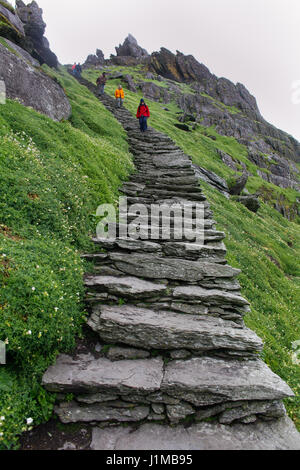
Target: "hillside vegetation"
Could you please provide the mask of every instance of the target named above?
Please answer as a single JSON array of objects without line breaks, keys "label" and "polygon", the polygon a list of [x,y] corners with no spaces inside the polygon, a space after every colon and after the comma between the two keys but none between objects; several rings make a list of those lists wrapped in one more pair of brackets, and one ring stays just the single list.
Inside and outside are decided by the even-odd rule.
[{"label": "hillside vegetation", "polygon": [[122,179],[126,180],[133,167],[124,132],[121,127],[90,92],[79,84],[64,71],[60,71],[56,76],[66,90],[73,109],[72,116],[68,122],[57,123],[15,101],[9,101],[0,107],[0,337],[7,345],[8,365],[0,367],[0,448],[13,448],[17,442],[17,435],[48,419],[52,412],[53,398],[40,387],[41,376],[60,351],[71,351],[85,319],[83,277],[86,268],[80,257],[80,253],[91,248],[90,236],[95,232],[96,220],[95,215],[98,205],[104,202],[115,202]]},{"label": "hillside vegetation", "polygon": [[[262,357],[272,370],[285,380],[294,391],[296,398],[285,401],[289,415],[300,429],[300,368],[293,358],[292,342],[300,340],[300,268],[299,264],[300,244],[299,217],[293,222],[289,221],[273,208],[274,199],[281,195],[287,204],[293,204],[299,195],[295,190],[280,188],[263,180],[258,176],[251,176],[246,187],[251,193],[260,190],[270,197],[265,197],[266,203],[262,202],[261,208],[257,214],[252,213],[242,205],[224,196],[207,184],[200,182],[210,203],[220,230],[224,230],[228,236],[225,241],[228,251],[228,261],[233,266],[241,269],[240,281],[243,289],[243,295],[251,302],[252,312],[246,316],[246,324],[264,340],[265,346]],[[235,160],[244,162],[253,175],[257,175],[257,167],[247,159],[247,149],[233,138],[219,135],[211,128],[207,129],[199,125],[194,132],[184,132],[174,127],[180,110],[174,102],[166,104],[147,100],[152,116],[149,124],[156,129],[169,135],[185,152],[193,157],[194,163],[216,173],[227,180],[233,176],[234,172],[224,164],[216,150],[220,149],[226,152]],[[125,106],[135,115],[141,94],[130,92],[126,90]],[[111,67],[111,72],[130,73],[135,79],[141,79],[140,67]],[[126,89],[126,83],[117,79],[108,81],[106,92],[112,96],[117,85],[121,82]],[[88,70],[82,75],[94,83],[99,73],[93,70]],[[192,92],[187,85],[181,84],[186,92]],[[215,136],[213,141],[209,136]]]}]

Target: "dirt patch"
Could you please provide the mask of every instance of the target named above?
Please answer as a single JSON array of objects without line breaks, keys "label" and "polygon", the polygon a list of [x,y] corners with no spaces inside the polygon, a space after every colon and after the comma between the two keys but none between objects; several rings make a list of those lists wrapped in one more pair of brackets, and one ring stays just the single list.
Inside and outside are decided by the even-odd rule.
[{"label": "dirt patch", "polygon": [[23,434],[20,440],[20,450],[24,451],[39,450],[90,450],[90,446],[92,438],[92,427],[84,424],[64,425],[57,420],[53,419],[47,423],[44,424],[25,434]]},{"label": "dirt patch", "polygon": [[9,227],[0,224],[0,234],[1,234],[10,239],[16,241],[20,241],[21,239],[22,238],[18,236],[13,234],[11,229]]}]

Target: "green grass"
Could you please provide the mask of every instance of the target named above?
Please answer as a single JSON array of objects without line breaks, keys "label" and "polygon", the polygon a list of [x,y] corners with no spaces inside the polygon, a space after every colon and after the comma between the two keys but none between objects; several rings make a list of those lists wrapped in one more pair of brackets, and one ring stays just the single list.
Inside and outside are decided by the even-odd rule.
[{"label": "green grass", "polygon": [[[300,429],[300,367],[292,362],[292,342],[300,340],[300,268],[299,264],[300,252],[300,234],[297,216],[294,223],[281,216],[272,206],[279,199],[285,201],[287,208],[294,204],[299,193],[291,189],[285,190],[264,181],[257,174],[257,167],[247,159],[247,148],[232,138],[217,134],[213,128],[205,128],[199,124],[196,131],[189,133],[179,131],[173,126],[177,121],[178,108],[174,103],[164,104],[147,100],[151,113],[150,125],[167,134],[188,154],[192,156],[194,163],[213,171],[223,178],[229,179],[236,173],[222,163],[217,148],[229,154],[235,160],[244,163],[253,176],[249,178],[247,188],[250,192],[263,191],[265,201],[257,214],[252,213],[242,205],[226,198],[207,184],[201,183],[211,205],[220,230],[225,230],[227,237],[226,241],[229,264],[242,270],[240,280],[244,296],[251,302],[252,312],[246,316],[246,324],[258,334],[265,342],[263,358],[273,371],[289,384],[297,397],[285,401],[289,415]],[[125,106],[134,114],[137,108],[141,94],[135,94],[126,89]],[[109,81],[106,90],[112,96],[118,81]],[[88,70],[84,75],[93,82],[97,73]],[[216,136],[216,140],[209,139],[208,135]],[[127,73],[135,74],[130,68]],[[163,110],[166,105],[170,112]]]},{"label": "green grass", "polygon": [[[96,208],[103,203],[115,203],[118,197],[118,189],[133,169],[132,160],[123,129],[90,92],[62,69],[54,75],[65,88],[72,104],[72,117],[67,121],[57,123],[15,101],[7,100],[7,104],[0,107],[0,327],[0,340],[7,342],[8,365],[0,367],[0,417],[4,417],[0,425],[0,448],[15,448],[18,435],[49,418],[53,405],[53,397],[40,386],[42,374],[59,352],[72,350],[85,320],[83,275],[86,267],[80,257],[80,252],[93,250],[90,238],[96,227]],[[33,419],[33,424],[26,424],[29,418]]]}]

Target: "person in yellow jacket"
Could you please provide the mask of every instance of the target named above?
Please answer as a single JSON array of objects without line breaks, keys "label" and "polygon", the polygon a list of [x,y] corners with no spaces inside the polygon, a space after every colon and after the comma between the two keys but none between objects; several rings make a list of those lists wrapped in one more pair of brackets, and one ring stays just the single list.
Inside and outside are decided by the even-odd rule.
[{"label": "person in yellow jacket", "polygon": [[115,94],[116,99],[117,103],[117,107],[121,108],[123,105],[124,100],[125,96],[124,91],[121,85],[118,85],[120,86],[116,89]]}]

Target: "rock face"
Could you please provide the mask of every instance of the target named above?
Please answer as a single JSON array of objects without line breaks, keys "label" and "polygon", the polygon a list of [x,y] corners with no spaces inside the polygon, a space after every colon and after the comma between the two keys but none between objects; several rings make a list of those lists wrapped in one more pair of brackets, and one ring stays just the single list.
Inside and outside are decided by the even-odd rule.
[{"label": "rock face", "polygon": [[[138,133],[135,120],[126,109],[116,110],[113,98],[104,95],[101,100],[123,125],[127,132],[137,171],[121,190],[128,198],[127,218],[130,222],[135,221],[135,204],[142,203],[147,212],[140,216],[138,237],[128,240],[125,215],[121,222],[109,227],[116,230],[116,238],[93,240],[105,252],[89,255],[95,262],[94,272],[86,276],[88,307],[91,314],[88,323],[98,336],[101,346],[99,355],[60,356],[57,361],[44,375],[43,383],[47,390],[60,393],[60,403],[55,410],[64,423],[78,422],[119,424],[133,422],[140,428],[130,438],[136,447],[169,449],[176,444],[180,449],[201,448],[254,448],[296,448],[300,446],[298,433],[286,417],[286,412],[281,400],[294,395],[291,389],[259,359],[258,354],[262,347],[262,341],[244,325],[243,315],[250,310],[249,303],[242,297],[237,277],[240,271],[229,266],[225,258],[224,233],[216,230],[209,204],[202,192],[190,158],[174,145],[168,137],[151,129],[145,134]],[[192,226],[196,216],[195,204],[201,202],[204,218],[198,231],[204,234],[203,243],[196,243],[179,236],[173,229],[160,226],[161,215],[148,212],[159,201],[168,209],[176,202],[177,210],[170,210],[165,219],[177,225],[183,206],[190,209],[186,219]],[[93,448],[130,448],[128,441],[128,428],[116,426],[94,432]],[[79,81],[96,94],[96,87],[84,80]],[[62,398],[69,393],[75,394],[71,403]],[[161,230],[149,234],[158,222]],[[191,424],[187,432],[181,424]],[[162,427],[152,425],[158,420]],[[203,423],[209,418],[214,423]]]},{"label": "rock face", "polygon": [[88,68],[94,67],[98,68],[104,65],[105,65],[105,60],[103,52],[101,50],[97,49],[95,55],[92,54],[87,57],[86,61],[83,66],[83,67]]},{"label": "rock face", "polygon": [[116,47],[117,56],[120,57],[132,57],[137,58],[148,57],[149,55],[147,51],[138,45],[138,43],[136,39],[130,34],[129,33],[122,46],[120,43],[119,47]]},{"label": "rock face", "polygon": [[53,80],[48,76],[43,73],[36,70],[26,59],[26,51],[23,55],[18,56],[10,52],[7,48],[0,44],[0,78],[4,80],[6,87],[7,97],[13,99],[19,99],[25,106],[29,106],[55,120],[67,119],[71,113],[71,107],[67,98],[62,88]]},{"label": "rock face", "polygon": [[[24,26],[21,20],[18,15],[13,14],[9,9],[5,8],[5,6],[1,4],[0,5],[0,20],[3,21],[8,24],[8,26],[14,29],[17,34],[18,35],[22,38],[26,37],[25,36],[25,33]],[[1,29],[0,31],[0,35],[2,35]]]},{"label": "rock face", "polygon": [[50,67],[58,67],[58,61],[56,56],[50,49],[49,42],[44,36],[46,25],[43,19],[43,10],[39,8],[38,4],[33,0],[27,7],[22,0],[16,0],[16,14],[24,25],[26,39],[23,45],[34,58],[38,60],[40,64],[46,63]]}]

